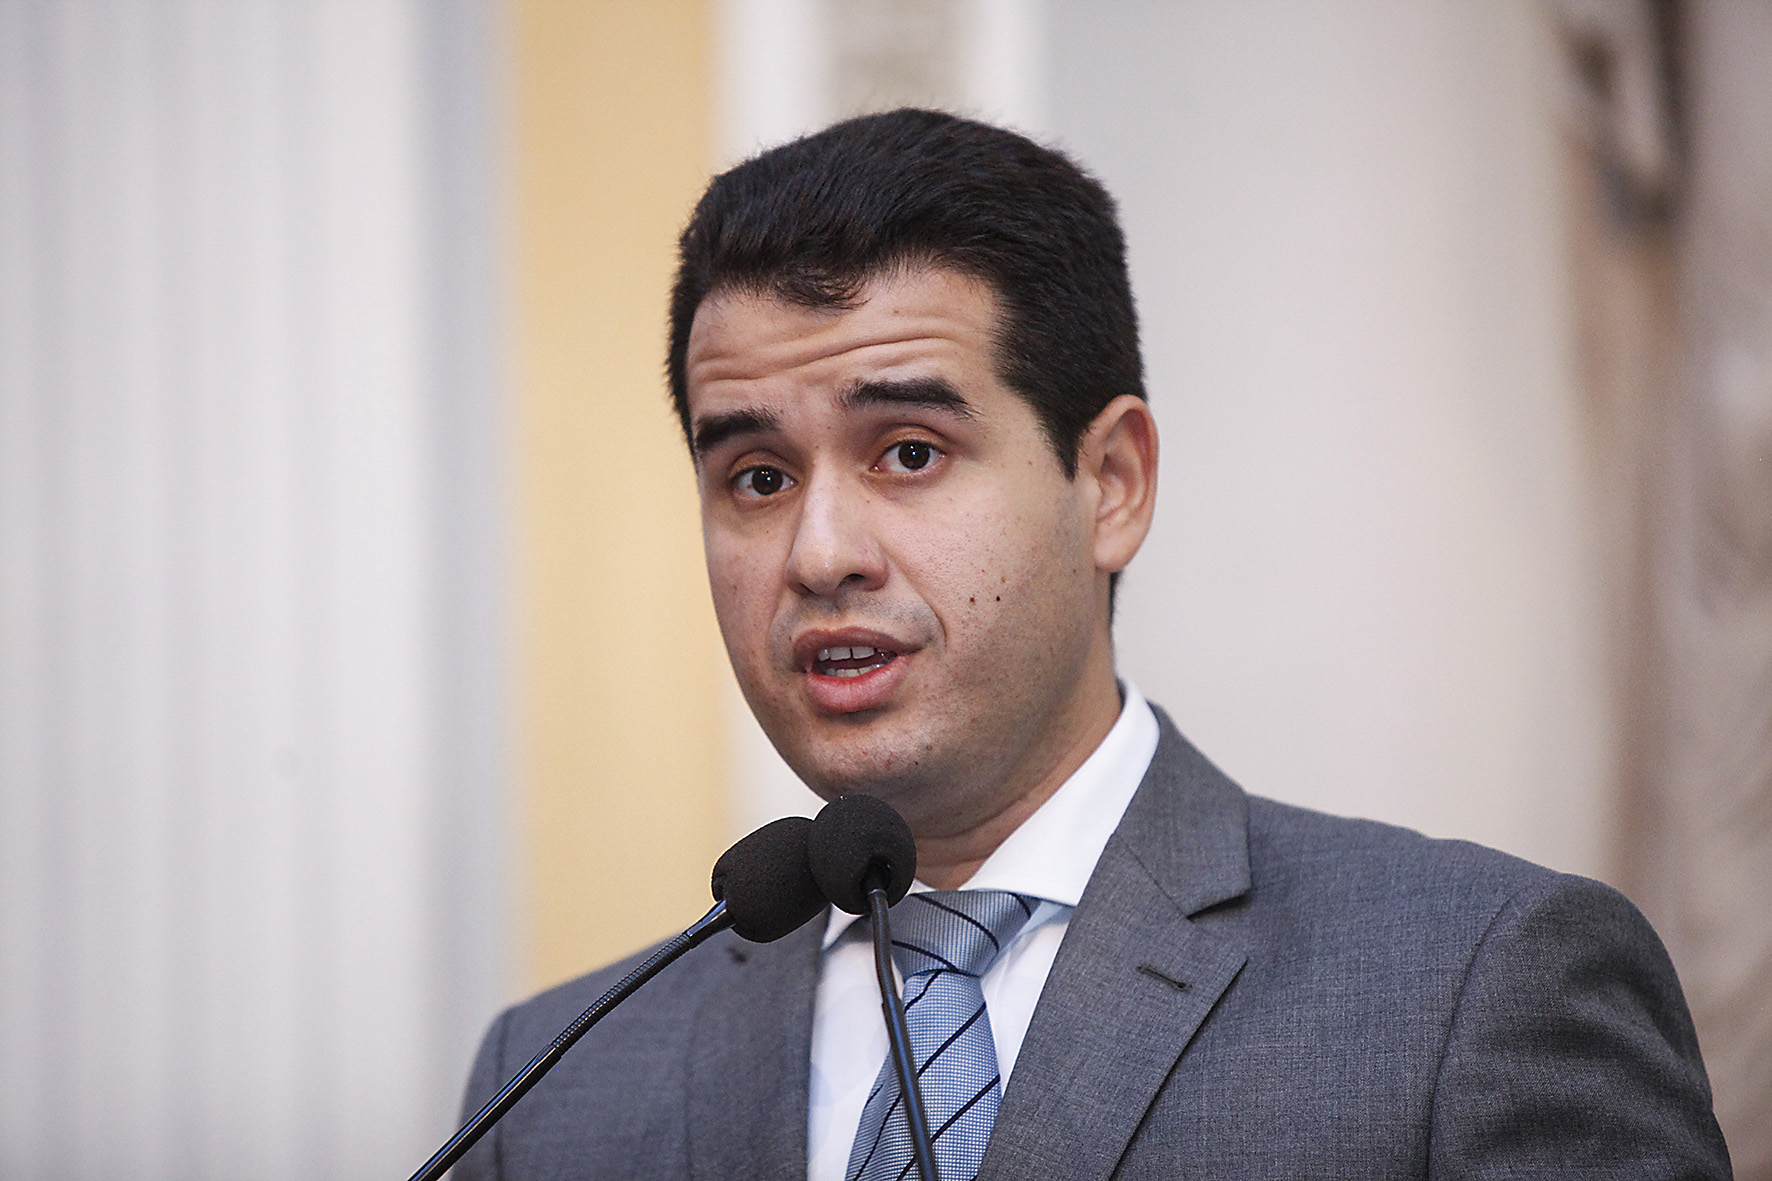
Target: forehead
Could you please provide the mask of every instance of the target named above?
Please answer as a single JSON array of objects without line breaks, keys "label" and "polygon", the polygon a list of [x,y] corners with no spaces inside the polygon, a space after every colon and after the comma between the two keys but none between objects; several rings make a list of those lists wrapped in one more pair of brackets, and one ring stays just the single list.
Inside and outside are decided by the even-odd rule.
[{"label": "forehead", "polygon": [[989,379],[994,373],[995,343],[999,312],[996,296],[988,284],[948,270],[925,269],[873,279],[862,286],[856,305],[848,309],[810,308],[789,303],[770,295],[737,291],[718,293],[703,302],[693,321],[686,355],[685,374],[692,416],[765,391],[788,393],[804,387],[828,388],[859,379],[940,373],[971,380]]}]

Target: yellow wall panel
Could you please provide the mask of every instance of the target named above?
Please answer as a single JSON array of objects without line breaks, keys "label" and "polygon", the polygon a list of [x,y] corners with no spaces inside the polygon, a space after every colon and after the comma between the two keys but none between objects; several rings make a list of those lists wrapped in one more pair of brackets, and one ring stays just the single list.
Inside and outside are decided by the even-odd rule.
[{"label": "yellow wall panel", "polygon": [[682,927],[707,909],[707,874],[726,832],[719,695],[723,656],[706,588],[691,467],[668,407],[663,372],[666,304],[676,235],[706,178],[711,152],[710,16],[705,3],[667,0],[512,0],[515,253],[513,277],[517,387],[522,780],[525,785],[521,892],[530,932],[529,978],[537,986],[558,982]]}]

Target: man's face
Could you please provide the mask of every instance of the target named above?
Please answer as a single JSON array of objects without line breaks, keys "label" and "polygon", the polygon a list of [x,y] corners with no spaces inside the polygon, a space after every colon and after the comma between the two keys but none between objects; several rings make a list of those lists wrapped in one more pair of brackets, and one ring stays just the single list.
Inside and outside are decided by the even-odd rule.
[{"label": "man's face", "polygon": [[822,796],[861,790],[894,802],[921,832],[939,815],[958,825],[1002,806],[1001,794],[1044,772],[1076,721],[1085,668],[1105,659],[1107,575],[1093,559],[1094,483],[1067,479],[1031,407],[999,381],[993,357],[998,304],[989,286],[945,270],[917,270],[872,281],[853,311],[811,310],[753,294],[720,294],[706,301],[695,316],[687,354],[688,398],[696,449],[706,555],[714,604],[736,676],[754,713],[790,765]]}]

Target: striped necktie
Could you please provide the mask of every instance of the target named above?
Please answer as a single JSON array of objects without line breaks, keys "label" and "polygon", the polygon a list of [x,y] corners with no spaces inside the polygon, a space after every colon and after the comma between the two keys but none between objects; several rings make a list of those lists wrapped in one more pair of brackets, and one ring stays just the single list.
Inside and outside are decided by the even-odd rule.
[{"label": "striped necktie", "polygon": [[[941,1181],[973,1181],[979,1170],[1001,1098],[998,1058],[979,980],[1033,913],[1037,900],[1006,891],[923,892],[906,896],[891,912],[894,959],[904,978],[905,1014]],[[902,1181],[915,1169],[909,1127],[890,1054],[877,1078],[862,1115],[846,1173],[847,1181]]]}]

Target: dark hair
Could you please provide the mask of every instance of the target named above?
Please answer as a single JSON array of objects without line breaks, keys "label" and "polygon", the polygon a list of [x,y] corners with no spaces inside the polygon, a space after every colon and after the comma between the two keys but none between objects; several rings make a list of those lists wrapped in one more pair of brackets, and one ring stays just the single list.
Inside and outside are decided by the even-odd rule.
[{"label": "dark hair", "polygon": [[713,179],[681,236],[679,263],[671,301],[669,371],[672,399],[687,436],[691,434],[685,368],[690,331],[697,308],[712,294],[732,290],[763,293],[806,307],[852,307],[864,282],[894,268],[925,265],[948,268],[990,284],[1001,302],[997,367],[1001,380],[1033,406],[1068,477],[1074,476],[1080,437],[1106,404],[1121,393],[1144,395],[1135,311],[1114,203],[1103,187],[1067,157],[1010,131],[940,112],[902,109],[848,120],[762,153]]}]

